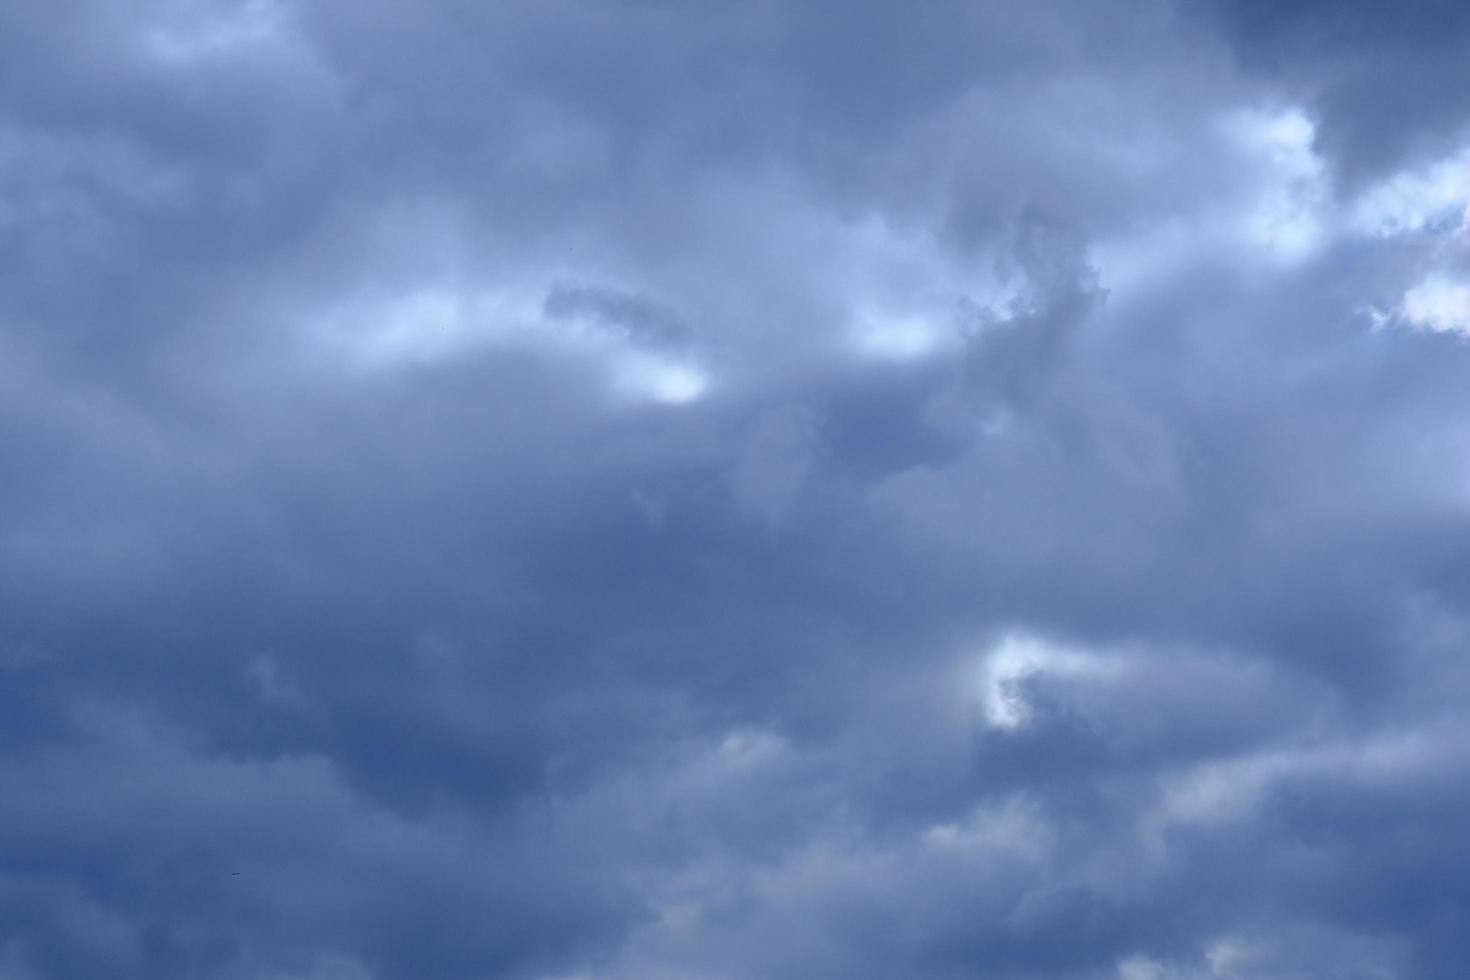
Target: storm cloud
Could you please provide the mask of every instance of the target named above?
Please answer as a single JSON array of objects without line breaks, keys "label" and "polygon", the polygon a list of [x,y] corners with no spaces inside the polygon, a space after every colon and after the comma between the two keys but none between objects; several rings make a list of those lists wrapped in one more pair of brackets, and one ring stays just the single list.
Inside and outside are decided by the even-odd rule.
[{"label": "storm cloud", "polygon": [[1463,4],[1206,0],[988,2],[559,0],[78,0],[10,0],[0,18],[0,978],[842,980],[1450,980],[1470,957],[1470,383],[1470,17]]}]

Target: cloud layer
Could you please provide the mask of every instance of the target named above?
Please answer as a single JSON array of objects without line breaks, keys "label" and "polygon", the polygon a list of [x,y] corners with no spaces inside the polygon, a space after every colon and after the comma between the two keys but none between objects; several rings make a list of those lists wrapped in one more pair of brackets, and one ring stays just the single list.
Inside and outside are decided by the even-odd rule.
[{"label": "cloud layer", "polygon": [[336,0],[90,0],[70,6],[14,1],[0,10],[0,798],[0,978],[711,980],[916,977],[1033,980],[1449,980],[1470,956],[1470,851],[1461,828],[1470,786],[1470,347],[1470,18],[1454,3],[1007,3]]}]

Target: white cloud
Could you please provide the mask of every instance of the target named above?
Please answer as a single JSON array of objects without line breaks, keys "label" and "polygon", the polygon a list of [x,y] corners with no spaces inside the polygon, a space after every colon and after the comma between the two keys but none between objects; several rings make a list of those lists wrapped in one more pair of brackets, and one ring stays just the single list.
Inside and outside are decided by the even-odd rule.
[{"label": "white cloud", "polygon": [[1387,238],[1409,234],[1424,235],[1432,250],[1427,274],[1404,292],[1400,301],[1386,308],[1371,305],[1364,307],[1375,329],[1396,325],[1433,332],[1470,336],[1470,285],[1459,257],[1470,240],[1470,149],[1423,167],[1397,173],[1369,189],[1352,205],[1345,221],[1349,231],[1360,236]]},{"label": "white cloud", "polygon": [[1310,257],[1326,242],[1328,235],[1326,214],[1327,192],[1324,163],[1314,150],[1315,124],[1300,108],[1292,107],[1281,110],[1247,112],[1234,117],[1227,126],[1245,153],[1261,169],[1262,181],[1244,219],[1243,228],[1247,242],[1263,247],[1276,259],[1290,264]]},{"label": "white cloud", "polygon": [[707,371],[688,354],[645,348],[627,337],[587,319],[576,317],[549,319],[542,313],[545,290],[523,285],[469,289],[438,283],[406,289],[390,297],[376,294],[337,304],[325,313],[307,319],[304,332],[314,346],[332,359],[359,370],[381,371],[446,361],[492,347],[533,347],[571,357],[591,358],[601,363],[611,391],[624,397],[673,405],[692,403],[707,393],[712,380]]},{"label": "white cloud", "polygon": [[941,329],[931,319],[915,314],[886,315],[872,312],[859,315],[857,328],[854,332],[854,343],[859,353],[881,359],[896,361],[916,360],[934,351],[941,339]]},{"label": "white cloud", "polygon": [[707,392],[710,382],[708,375],[698,366],[689,362],[639,351],[623,352],[615,359],[614,376],[616,389],[627,395],[671,405],[686,404],[697,400]]},{"label": "white cloud", "polygon": [[1066,676],[1095,675],[1111,670],[1109,663],[1096,654],[1055,645],[1025,633],[1013,633],[1004,637],[984,658],[981,674],[981,699],[986,722],[991,727],[1006,730],[1018,729],[1030,719],[1032,709],[1025,697],[1023,686],[1028,678],[1045,674]]},{"label": "white cloud", "polygon": [[1402,318],[1412,326],[1435,332],[1454,333],[1470,337],[1470,282],[1458,281],[1443,274],[1432,274],[1406,292],[1402,306]]},{"label": "white cloud", "polygon": [[1350,227],[1360,234],[1384,237],[1423,230],[1451,221],[1461,232],[1470,227],[1470,149],[1425,167],[1396,174],[1369,189],[1351,207]]},{"label": "white cloud", "polygon": [[1302,108],[1238,109],[1222,114],[1206,131],[1206,138],[1190,151],[1229,160],[1228,178],[1208,180],[1193,188],[1185,203],[1122,234],[1105,238],[1092,250],[1104,285],[1113,293],[1124,293],[1138,286],[1161,281],[1193,262],[1223,256],[1289,267],[1313,257],[1332,240],[1336,232],[1325,163],[1315,150],[1315,124]]}]

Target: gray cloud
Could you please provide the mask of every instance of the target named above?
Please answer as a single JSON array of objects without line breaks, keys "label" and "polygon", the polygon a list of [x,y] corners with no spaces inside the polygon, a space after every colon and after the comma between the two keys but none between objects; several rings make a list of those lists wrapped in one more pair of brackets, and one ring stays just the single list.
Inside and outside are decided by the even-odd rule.
[{"label": "gray cloud", "polygon": [[1308,100],[1321,120],[1320,142],[1350,184],[1380,174],[1417,156],[1455,149],[1465,136],[1467,70],[1461,53],[1470,30],[1470,16],[1460,4],[1424,0],[1388,7],[1370,2],[1274,4],[1245,0],[1208,4],[1244,65],[1284,84],[1291,97]]},{"label": "gray cloud", "polygon": [[0,822],[0,977],[1014,978],[1056,980],[1452,978],[1464,963],[1463,722],[1470,483],[1460,297],[1466,236],[1459,14],[1449,6],[1197,4],[839,4],[160,2],[8,6],[0,28]]}]

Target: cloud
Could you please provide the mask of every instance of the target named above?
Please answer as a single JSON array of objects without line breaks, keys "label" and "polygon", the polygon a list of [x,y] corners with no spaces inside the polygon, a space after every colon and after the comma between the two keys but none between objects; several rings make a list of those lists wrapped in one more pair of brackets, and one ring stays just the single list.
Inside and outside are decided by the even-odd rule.
[{"label": "cloud", "polygon": [[1370,2],[1326,3],[1315,0],[1287,7],[1251,0],[1224,0],[1195,6],[1209,11],[1245,68],[1308,99],[1321,122],[1321,144],[1349,185],[1393,171],[1425,154],[1453,146],[1465,136],[1464,62],[1457,53],[1470,28],[1470,20],[1458,6],[1430,0],[1416,0],[1392,10]]},{"label": "cloud", "polygon": [[1405,292],[1403,304],[1403,316],[1412,325],[1437,332],[1470,333],[1470,284],[1455,282],[1437,275],[1432,275]]},{"label": "cloud", "polygon": [[1464,18],[1446,5],[1197,2],[1000,4],[552,2],[149,2],[10,5],[0,25],[0,746],[0,977],[930,978],[1093,980],[1459,977],[1465,959],[1464,726],[1470,387],[1466,387]]}]

